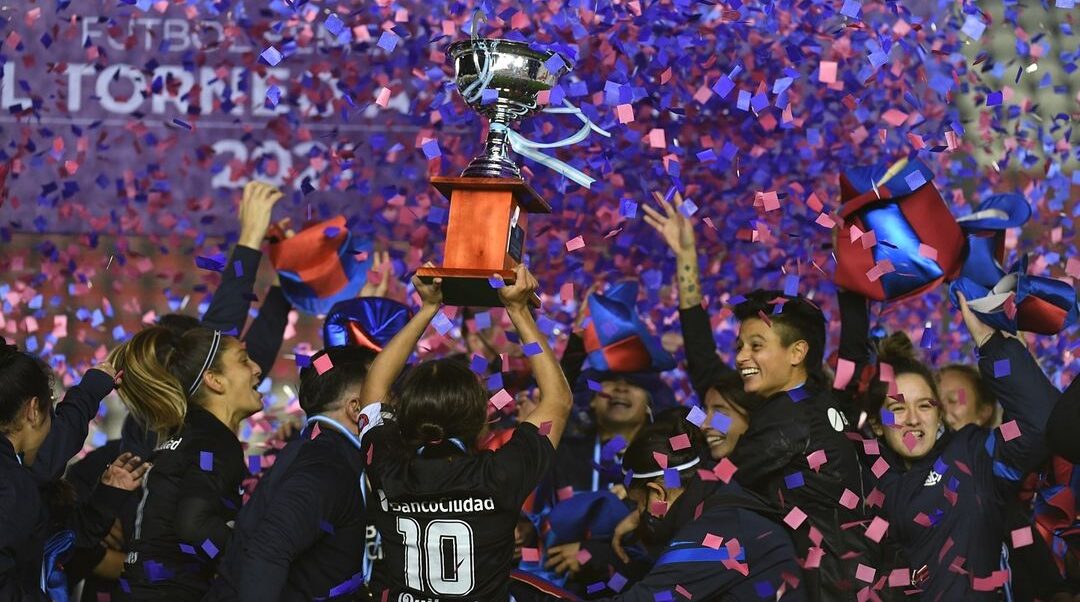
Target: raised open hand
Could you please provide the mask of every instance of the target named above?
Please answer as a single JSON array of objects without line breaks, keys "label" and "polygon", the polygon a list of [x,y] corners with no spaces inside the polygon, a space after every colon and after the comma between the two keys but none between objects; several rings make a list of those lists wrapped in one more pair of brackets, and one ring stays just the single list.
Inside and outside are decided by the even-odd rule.
[{"label": "raised open hand", "polygon": [[372,265],[369,271],[368,279],[358,296],[362,297],[386,297],[392,280],[396,278],[395,270],[388,251],[383,252],[374,252],[372,258]]},{"label": "raised open hand", "polygon": [[663,209],[663,213],[647,205],[642,205],[645,213],[645,221],[662,235],[669,247],[677,254],[696,254],[696,240],[691,221],[680,210],[683,200],[680,193],[676,193],[674,199],[674,207],[658,192],[654,192],[653,196]]},{"label": "raised open hand", "polygon": [[275,203],[283,197],[283,193],[275,187],[265,182],[252,181],[245,186],[242,199],[239,207],[240,235],[238,244],[251,248],[259,249],[270,225],[272,210]]}]

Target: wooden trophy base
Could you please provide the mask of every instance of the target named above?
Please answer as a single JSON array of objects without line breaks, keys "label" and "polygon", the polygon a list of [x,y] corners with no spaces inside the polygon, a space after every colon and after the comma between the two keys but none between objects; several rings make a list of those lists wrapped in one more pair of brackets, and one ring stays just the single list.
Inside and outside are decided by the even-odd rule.
[{"label": "wooden trophy base", "polygon": [[[497,288],[492,287],[491,279],[496,274],[501,276],[505,285],[513,285],[516,281],[515,272],[511,270],[485,270],[435,267],[431,268],[422,267],[417,269],[416,274],[422,282],[429,284],[436,278],[442,278],[441,288],[443,295],[443,302],[448,305],[484,307],[503,307]],[[540,298],[538,294],[529,301],[533,307],[540,307]]]},{"label": "wooden trophy base", "polygon": [[490,280],[496,272],[503,277],[505,283],[512,284],[515,280],[515,273],[511,270],[489,270],[439,267],[429,268],[420,267],[416,273],[420,280],[429,285],[435,278],[442,278],[443,302],[448,305],[463,306],[494,307],[502,306],[497,289],[491,286]]},{"label": "wooden trophy base", "polygon": [[[436,177],[431,180],[434,187],[451,201],[443,264],[438,267],[417,269],[417,275],[425,284],[441,277],[444,304],[459,306],[499,307],[503,305],[496,289],[489,280],[497,273],[508,286],[516,282],[514,269],[522,260],[528,213],[550,213],[550,206],[523,180],[511,178]],[[532,300],[534,306],[539,306],[539,296]]]}]

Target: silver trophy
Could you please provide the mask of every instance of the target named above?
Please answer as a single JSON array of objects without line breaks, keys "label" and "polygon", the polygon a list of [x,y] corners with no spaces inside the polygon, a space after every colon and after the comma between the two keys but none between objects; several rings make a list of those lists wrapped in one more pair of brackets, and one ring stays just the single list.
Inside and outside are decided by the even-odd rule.
[{"label": "silver trophy", "polygon": [[[474,158],[461,175],[464,177],[507,178],[521,178],[519,167],[510,158],[509,137],[506,130],[512,123],[540,110],[537,101],[538,93],[552,89],[559,77],[569,70],[568,61],[562,60],[556,72],[548,69],[548,61],[557,53],[536,51],[524,43],[499,39],[474,38],[453,43],[447,50],[448,57],[453,61],[457,88],[471,108],[487,117],[491,124],[483,153]],[[485,103],[485,90],[498,92],[496,98],[488,91]]]}]

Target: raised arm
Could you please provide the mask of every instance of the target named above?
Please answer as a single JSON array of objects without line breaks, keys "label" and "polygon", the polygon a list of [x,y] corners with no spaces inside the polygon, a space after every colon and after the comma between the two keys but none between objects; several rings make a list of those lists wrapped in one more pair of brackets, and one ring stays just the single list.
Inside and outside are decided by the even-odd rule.
[{"label": "raised arm", "polygon": [[978,344],[979,367],[982,377],[1003,408],[1003,425],[1014,421],[1019,430],[1019,436],[1006,438],[1007,432],[1000,428],[992,431],[984,447],[993,459],[995,476],[1016,485],[1023,476],[1045,461],[1049,453],[1046,444],[1046,426],[1055,401],[1060,395],[1022,343],[1016,338],[1008,337],[979,320],[970,309],[964,296],[960,293],[959,298],[961,313],[974,341]]},{"label": "raised arm", "polygon": [[568,340],[560,360],[560,365],[568,383],[572,386],[576,383],[582,372],[583,367],[588,355],[582,335],[586,314],[586,308],[591,295],[599,288],[600,282],[596,281],[586,289],[582,296],[578,309],[578,313],[568,336]]},{"label": "raised arm", "polygon": [[272,186],[262,182],[252,182],[245,186],[239,209],[240,237],[222,274],[222,279],[202,320],[203,324],[209,328],[232,332],[238,336],[245,326],[252,297],[252,292],[261,257],[261,245],[269,227],[273,206],[282,197],[282,193]]},{"label": "raised arm", "polygon": [[540,353],[526,354],[540,392],[540,403],[525,421],[537,426],[542,433],[546,429],[547,435],[553,446],[557,447],[563,433],[572,405],[572,395],[565,376],[546,339],[540,332],[528,306],[538,286],[536,279],[523,265],[517,265],[514,285],[501,288],[499,294],[523,345],[539,345]]},{"label": "raised arm", "polygon": [[245,336],[244,341],[250,356],[261,369],[261,379],[265,379],[269,374],[276,360],[282,344],[284,332],[288,322],[288,316],[291,306],[280,287],[275,285],[270,288],[260,307],[259,312]]},{"label": "raised arm", "polygon": [[62,476],[69,460],[79,452],[84,444],[89,430],[89,423],[96,415],[101,401],[113,390],[115,383],[115,371],[111,364],[105,362],[86,372],[79,383],[69,389],[61,403],[57,405],[51,428],[36,456],[30,468],[35,479],[40,483],[56,480]]},{"label": "raised arm", "polygon": [[841,323],[840,342],[838,353],[840,362],[851,362],[852,376],[843,388],[832,392],[840,408],[850,419],[858,416],[856,400],[858,395],[860,376],[872,357],[869,335],[870,323],[869,302],[865,297],[854,292],[838,289],[838,303]]},{"label": "raised arm", "polygon": [[1080,463],[1080,437],[1077,436],[1080,431],[1080,377],[1075,377],[1070,385],[1060,397],[1051,413],[1047,426],[1046,436],[1048,445],[1053,453],[1062,456],[1070,462],[1075,464]]},{"label": "raised arm", "polygon": [[664,213],[644,205],[645,221],[661,235],[675,255],[677,283],[679,298],[680,320],[687,360],[687,372],[699,400],[703,399],[708,389],[717,377],[733,370],[719,358],[708,314],[702,306],[703,299],[696,239],[691,221],[682,212],[683,199],[677,192],[674,198],[674,207],[658,193],[653,194]]},{"label": "raised arm", "polygon": [[413,276],[412,283],[422,302],[421,308],[401,331],[393,337],[372,363],[364,382],[360,397],[364,406],[385,401],[392,385],[405,366],[422,335],[439,310],[442,302],[441,279],[436,278],[432,284],[424,284],[418,277]]}]

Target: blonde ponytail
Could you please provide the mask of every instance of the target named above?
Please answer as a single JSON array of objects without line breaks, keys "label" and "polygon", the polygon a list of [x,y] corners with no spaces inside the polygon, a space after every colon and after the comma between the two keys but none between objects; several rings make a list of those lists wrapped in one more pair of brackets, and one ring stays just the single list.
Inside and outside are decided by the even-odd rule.
[{"label": "blonde ponytail", "polygon": [[124,372],[117,390],[121,399],[130,412],[140,423],[163,439],[178,431],[184,420],[187,409],[187,398],[180,382],[170,371],[168,367],[179,341],[171,331],[162,327],[152,327],[139,332],[131,339],[111,352],[109,358],[116,369]]}]

